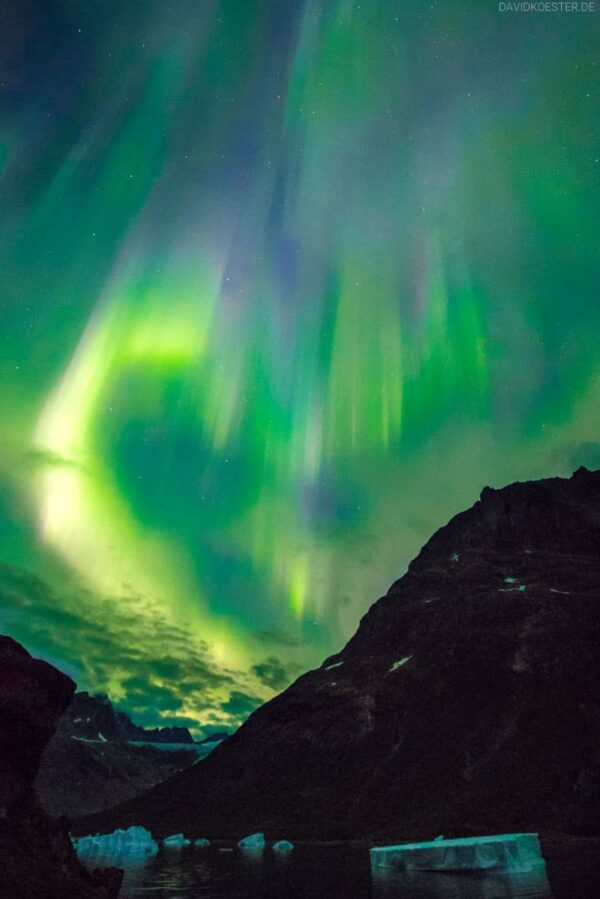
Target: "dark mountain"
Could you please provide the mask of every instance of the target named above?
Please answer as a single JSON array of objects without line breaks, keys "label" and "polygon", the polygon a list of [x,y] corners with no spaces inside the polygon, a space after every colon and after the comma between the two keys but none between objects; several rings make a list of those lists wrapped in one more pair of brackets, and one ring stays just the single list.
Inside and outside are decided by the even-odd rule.
[{"label": "dark mountain", "polygon": [[78,822],[79,832],[107,830],[126,824],[144,824],[158,835],[180,831],[217,837],[232,837],[262,829],[271,837],[339,838],[343,837],[420,838],[524,829],[600,834],[600,473],[581,469],[571,477],[515,484],[499,490],[485,488],[473,507],[455,517],[430,539],[408,570],[368,612],[346,647],[258,710],[206,760],[138,798],[103,815]]},{"label": "dark mountain", "polygon": [[71,699],[75,686],[71,680],[48,664],[34,659],[17,643],[8,637],[0,636],[0,865],[2,872],[1,894],[14,899],[54,899],[71,896],[80,899],[108,899],[117,895],[122,873],[111,869],[101,873],[88,873],[77,860],[64,821],[54,822],[42,811],[32,786],[44,748],[55,730],[60,715]]},{"label": "dark mountain", "polygon": [[222,732],[216,732],[211,734],[203,739],[204,740],[199,741],[198,745],[203,745],[221,742],[229,738],[230,734],[224,731]]},{"label": "dark mountain", "polygon": [[134,797],[197,761],[199,757],[195,747],[185,748],[166,751],[153,745],[134,745],[124,742],[85,742],[58,732],[50,741],[43,755],[35,785],[43,808],[54,817],[65,815],[71,818],[103,810]]},{"label": "dark mountain", "polygon": [[[156,728],[147,730],[134,724],[126,714],[115,710],[107,695],[92,696],[85,692],[77,692],[60,719],[57,730],[44,751],[35,784],[42,805],[54,818],[64,814],[71,818],[103,810],[133,797],[194,763],[198,758],[197,749],[187,728]],[[189,746],[189,749],[164,750],[151,745],[132,745],[131,741]]]},{"label": "dark mountain", "polygon": [[191,744],[194,742],[188,729],[183,727],[171,727],[147,729],[134,724],[127,714],[115,710],[107,695],[97,695],[93,696],[86,692],[77,692],[59,722],[58,733],[83,739],[105,741],[142,741],[146,742]]}]

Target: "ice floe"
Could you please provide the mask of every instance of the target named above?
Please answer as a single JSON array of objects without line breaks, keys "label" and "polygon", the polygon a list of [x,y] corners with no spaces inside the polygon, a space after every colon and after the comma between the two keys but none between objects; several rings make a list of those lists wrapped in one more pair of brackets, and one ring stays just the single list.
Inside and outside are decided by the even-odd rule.
[{"label": "ice floe", "polygon": [[163,839],[163,844],[165,847],[178,848],[190,845],[191,840],[186,838],[182,833],[177,833]]},{"label": "ice floe", "polygon": [[89,835],[72,839],[77,856],[83,859],[92,859],[100,856],[105,857],[129,859],[141,859],[154,854],[158,851],[158,845],[148,830],[141,826],[132,826],[126,830],[118,829],[109,834],[103,834]]},{"label": "ice floe", "polygon": [[370,850],[371,867],[410,870],[451,871],[476,870],[515,873],[532,871],[544,865],[537,833],[518,833],[456,839],[437,839],[432,841],[374,848]]},{"label": "ice floe", "polygon": [[275,842],[272,846],[272,851],[280,853],[285,853],[290,851],[294,849],[293,843],[287,840],[283,839]]},{"label": "ice floe", "polygon": [[237,845],[240,849],[259,850],[263,850],[266,844],[264,835],[261,831],[247,836],[240,840]]}]

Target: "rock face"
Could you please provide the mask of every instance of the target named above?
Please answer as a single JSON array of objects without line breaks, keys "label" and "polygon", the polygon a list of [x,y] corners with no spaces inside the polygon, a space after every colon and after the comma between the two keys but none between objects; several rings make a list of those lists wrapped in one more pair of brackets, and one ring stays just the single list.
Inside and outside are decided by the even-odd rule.
[{"label": "rock face", "polygon": [[68,835],[65,822],[52,822],[41,809],[32,787],[42,753],[74,691],[74,682],[46,663],[33,659],[20,645],[8,637],[0,636],[0,866],[2,870],[2,893],[14,899],[55,899],[59,896],[76,896],[82,899],[98,899],[117,895],[121,877],[120,872],[107,872],[103,875],[88,873],[77,860]]},{"label": "rock face", "polygon": [[[106,695],[90,696],[86,691],[75,694],[59,721],[57,729],[44,751],[35,783],[35,787],[44,808],[54,817],[65,815],[71,818],[103,810],[133,797],[194,763],[198,757],[196,747],[187,728],[156,728],[147,730],[134,724],[126,714],[116,711]],[[190,749],[171,749],[164,751],[151,745],[132,745],[131,741],[150,743],[182,744]]]},{"label": "rock face", "polygon": [[58,731],[50,741],[44,753],[35,784],[43,808],[53,817],[64,815],[72,818],[102,810],[134,797],[197,761],[198,755],[195,748],[164,751],[152,745],[132,745],[125,742],[84,742]]},{"label": "rock face", "polygon": [[183,727],[171,727],[146,729],[134,724],[126,713],[116,711],[106,694],[93,696],[86,692],[78,692],[73,697],[72,701],[61,717],[58,728],[58,733],[67,736],[73,736],[89,740],[110,741],[140,741],[147,742],[193,744],[193,739],[188,729]]},{"label": "rock face", "polygon": [[258,710],[205,761],[108,814],[80,823],[81,833],[141,823],[158,835],[177,830],[214,837],[233,837],[261,830],[269,837],[368,837],[410,840],[516,830],[555,830],[600,835],[600,473],[581,469],[570,478],[515,484],[500,490],[485,489],[474,507],[456,516],[430,539],[408,570],[368,612],[346,647]]},{"label": "rock face", "polygon": [[70,679],[46,663],[32,659],[23,647],[8,637],[0,636],[0,720],[2,725],[0,729],[0,814],[4,817],[14,809],[22,805],[35,777],[43,750],[54,732],[61,712],[70,700],[75,685]]}]

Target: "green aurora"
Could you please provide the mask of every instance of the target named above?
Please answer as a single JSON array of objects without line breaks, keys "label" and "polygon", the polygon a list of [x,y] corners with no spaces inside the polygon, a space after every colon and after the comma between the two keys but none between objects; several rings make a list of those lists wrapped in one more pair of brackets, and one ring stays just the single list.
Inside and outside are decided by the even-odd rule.
[{"label": "green aurora", "polygon": [[106,692],[143,724],[199,722],[199,733],[233,726],[302,671],[341,647],[373,600],[401,573],[430,533],[476,499],[483,486],[570,472],[577,465],[600,466],[599,129],[599,13],[502,13],[492,0],[167,0],[19,0],[0,9],[0,343],[0,628],[74,676],[81,688]]}]

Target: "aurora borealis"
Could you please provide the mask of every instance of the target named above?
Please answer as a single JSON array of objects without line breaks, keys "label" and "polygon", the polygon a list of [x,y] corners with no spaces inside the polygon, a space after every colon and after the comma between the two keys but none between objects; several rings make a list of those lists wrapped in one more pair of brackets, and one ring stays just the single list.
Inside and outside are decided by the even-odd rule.
[{"label": "aurora borealis", "polygon": [[397,0],[18,0],[0,5],[0,272],[1,276],[0,569],[2,629],[74,676],[81,688],[108,692],[142,724],[198,722],[205,731],[232,725],[302,671],[336,650],[432,532],[476,498],[483,487],[600,465],[600,384],[598,266],[600,199],[598,13],[503,14],[493,2]]}]

